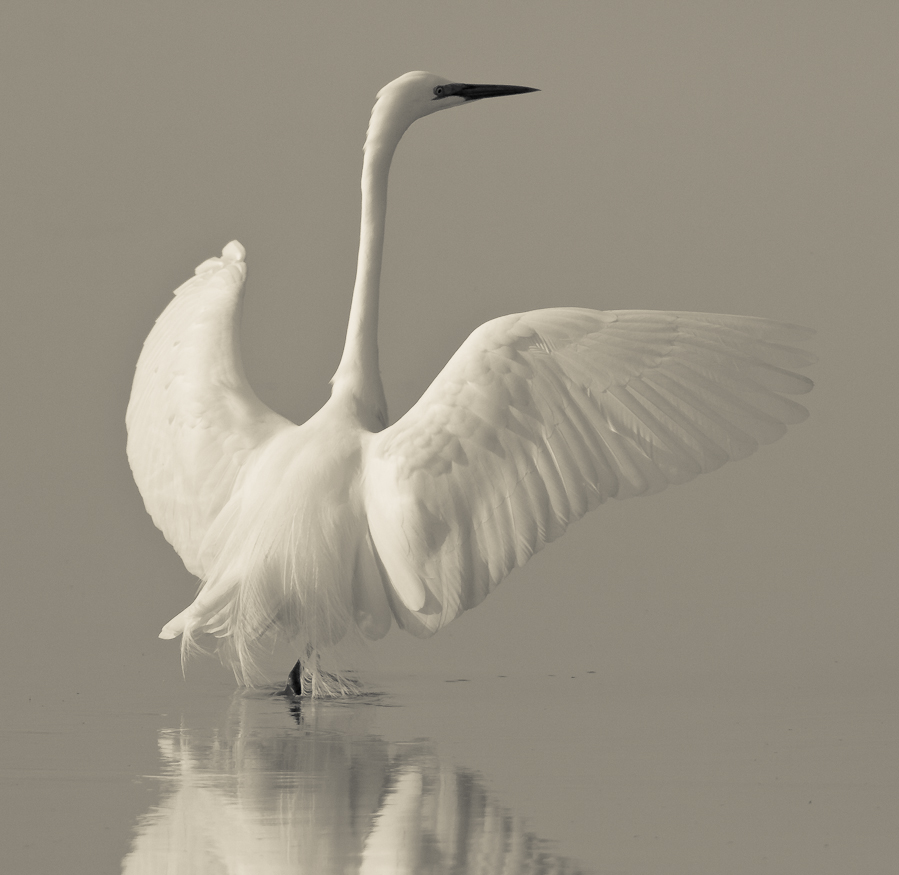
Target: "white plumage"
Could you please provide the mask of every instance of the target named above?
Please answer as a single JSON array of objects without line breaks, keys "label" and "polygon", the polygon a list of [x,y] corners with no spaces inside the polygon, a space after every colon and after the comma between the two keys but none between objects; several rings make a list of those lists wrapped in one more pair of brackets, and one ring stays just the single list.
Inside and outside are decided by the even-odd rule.
[{"label": "white plumage", "polygon": [[[605,499],[647,495],[750,454],[805,418],[806,409],[783,395],[808,392],[812,381],[793,372],[814,359],[792,345],[812,333],[802,328],[756,318],[692,313],[554,308],[496,318],[473,332],[411,410],[389,428],[377,357],[377,302],[390,159],[402,134],[417,117],[471,100],[533,90],[500,86],[464,86],[427,73],[409,73],[384,88],[378,95],[365,147],[360,255],[346,344],[329,402],[300,427],[270,410],[256,397],[242,370],[238,332],[245,267],[243,247],[236,241],[197,268],[196,276],[180,287],[150,333],[139,360],[127,414],[129,461],[150,515],[203,586],[194,602],[164,627],[161,637],[184,635],[184,651],[198,632],[215,634],[241,682],[253,683],[255,647],[283,635],[307,654],[337,644],[354,626],[371,639],[385,635],[393,620],[415,635],[430,635],[482,599],[511,571]],[[311,658],[305,691],[323,695],[349,688],[340,678],[331,686]]]}]

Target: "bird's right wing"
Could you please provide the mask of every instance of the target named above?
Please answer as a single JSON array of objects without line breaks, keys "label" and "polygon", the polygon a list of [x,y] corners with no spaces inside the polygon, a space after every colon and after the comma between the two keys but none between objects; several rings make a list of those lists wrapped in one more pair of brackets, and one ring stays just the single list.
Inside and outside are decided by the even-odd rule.
[{"label": "bird's right wing", "polygon": [[192,573],[202,577],[205,570],[201,547],[211,525],[229,498],[241,471],[255,450],[280,430],[293,425],[260,402],[245,378],[239,351],[239,315],[246,270],[243,247],[235,241],[224,248],[221,258],[210,258],[196,269],[196,275],[178,289],[145,341],[137,366],[126,416],[128,435],[127,452],[132,471],[149,513]]},{"label": "bird's right wing", "polygon": [[807,410],[782,394],[807,392],[812,381],[791,371],[814,361],[811,355],[790,345],[812,333],[804,329],[756,318],[691,313],[558,308],[513,315],[490,321],[474,331],[407,415],[370,439],[365,460],[365,500],[371,536],[391,592],[391,607],[401,625],[416,634],[429,635],[481,600],[509,573],[587,512],[607,499],[650,494],[746,456],[806,417]]}]

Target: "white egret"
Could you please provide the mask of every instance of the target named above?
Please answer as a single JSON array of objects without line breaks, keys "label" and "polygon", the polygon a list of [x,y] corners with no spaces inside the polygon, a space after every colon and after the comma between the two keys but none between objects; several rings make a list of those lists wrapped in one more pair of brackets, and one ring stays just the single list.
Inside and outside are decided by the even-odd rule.
[{"label": "white egret", "polygon": [[364,147],[360,246],[346,341],[327,404],[307,422],[298,426],[263,405],[245,378],[239,351],[239,313],[246,270],[243,247],[235,241],[198,267],[161,315],[142,348],[127,413],[129,462],[150,515],[201,584],[196,600],[163,628],[160,638],[181,636],[184,655],[197,633],[212,633],[241,683],[254,683],[256,648],[279,639],[294,640],[302,659],[291,674],[293,688],[308,695],[336,695],[351,689],[348,681],[319,671],[317,655],[356,627],[370,640],[384,636],[393,622],[415,635],[428,636],[483,600],[504,577],[605,499],[647,495],[748,455],[806,417],[808,411],[783,395],[808,392],[812,381],[793,372],[814,359],[791,345],[811,332],[760,318],[692,313],[552,308],[497,318],[475,329],[415,405],[390,427],[378,363],[377,317],[389,169],[396,146],[409,125],[425,115],[485,98],[535,91],[524,87],[460,84],[426,72],[411,72],[386,85],[378,94]]}]

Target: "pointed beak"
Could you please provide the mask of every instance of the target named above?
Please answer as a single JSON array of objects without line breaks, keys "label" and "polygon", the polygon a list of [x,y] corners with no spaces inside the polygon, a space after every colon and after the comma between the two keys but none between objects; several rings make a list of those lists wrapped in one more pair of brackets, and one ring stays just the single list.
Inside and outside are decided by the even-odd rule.
[{"label": "pointed beak", "polygon": [[535,92],[540,90],[534,88],[519,86],[480,84],[460,84],[454,86],[454,93],[468,101],[472,101],[487,98]]}]

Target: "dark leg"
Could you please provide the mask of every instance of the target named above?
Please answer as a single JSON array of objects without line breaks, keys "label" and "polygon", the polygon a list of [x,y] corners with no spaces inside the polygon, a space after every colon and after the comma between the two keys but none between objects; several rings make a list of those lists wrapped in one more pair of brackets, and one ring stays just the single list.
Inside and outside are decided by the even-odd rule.
[{"label": "dark leg", "polygon": [[303,673],[303,668],[301,660],[298,660],[290,672],[288,678],[287,686],[284,691],[285,695],[296,697],[301,697],[303,693],[303,685],[302,681]]},{"label": "dark leg", "polygon": [[[304,696],[304,673],[309,673],[308,668],[304,668],[303,663],[303,659],[298,659],[288,676],[288,682],[283,694],[289,697],[300,698]],[[315,667],[315,658],[313,655],[313,647],[307,644],[305,658],[307,663]],[[306,690],[307,694],[311,694],[311,674],[306,684]]]}]

